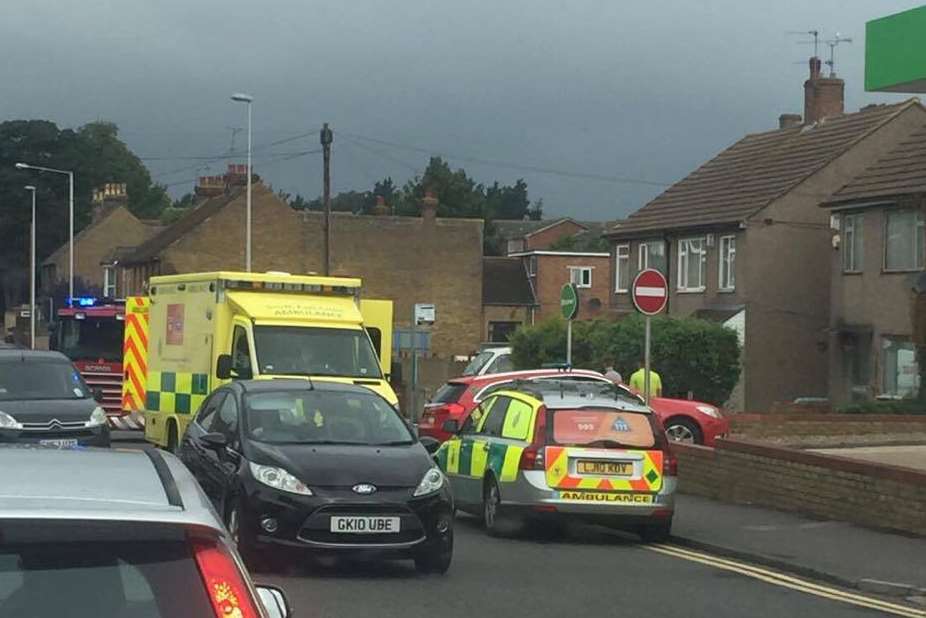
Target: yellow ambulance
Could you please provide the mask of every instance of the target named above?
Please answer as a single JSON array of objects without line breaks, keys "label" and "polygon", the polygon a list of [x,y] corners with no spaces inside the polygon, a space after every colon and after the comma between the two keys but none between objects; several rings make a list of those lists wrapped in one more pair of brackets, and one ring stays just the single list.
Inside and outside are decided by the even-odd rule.
[{"label": "yellow ambulance", "polygon": [[213,272],[151,277],[149,288],[149,317],[146,391],[145,396],[145,434],[147,441],[173,450],[199,407],[212,390],[230,380],[282,377],[300,377],[368,386],[397,407],[398,401],[388,381],[391,362],[392,324],[392,301],[360,299],[361,279],[280,273]]}]

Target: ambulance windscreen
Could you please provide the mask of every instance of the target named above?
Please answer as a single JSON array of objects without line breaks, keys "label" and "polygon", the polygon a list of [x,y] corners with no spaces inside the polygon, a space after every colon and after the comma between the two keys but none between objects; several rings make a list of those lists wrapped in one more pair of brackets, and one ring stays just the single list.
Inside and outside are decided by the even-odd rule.
[{"label": "ambulance windscreen", "polygon": [[365,379],[382,379],[382,372],[368,336],[362,329],[348,329],[270,326],[255,326],[254,336],[257,359],[261,374],[272,375],[325,376]]}]

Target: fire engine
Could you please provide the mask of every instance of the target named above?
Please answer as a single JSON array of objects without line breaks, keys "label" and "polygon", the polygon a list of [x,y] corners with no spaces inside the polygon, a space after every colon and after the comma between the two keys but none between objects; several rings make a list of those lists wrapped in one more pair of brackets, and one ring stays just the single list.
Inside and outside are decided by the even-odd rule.
[{"label": "fire engine", "polygon": [[[116,429],[143,429],[143,416],[139,413],[143,407],[145,350],[138,350],[136,344],[142,343],[146,349],[147,313],[147,298],[113,299],[102,299],[91,297],[79,297],[57,311],[57,318],[51,333],[50,348],[61,352],[71,359],[89,386],[102,391],[101,405],[108,415],[111,426]],[[127,299],[130,311],[127,318]]]}]

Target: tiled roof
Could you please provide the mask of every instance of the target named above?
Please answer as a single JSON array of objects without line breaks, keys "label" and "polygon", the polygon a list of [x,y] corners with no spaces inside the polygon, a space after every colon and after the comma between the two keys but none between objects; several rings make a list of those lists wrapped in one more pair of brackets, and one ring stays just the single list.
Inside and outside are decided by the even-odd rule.
[{"label": "tiled roof", "polygon": [[530,306],[537,305],[523,262],[520,258],[494,257],[484,257],[483,262],[483,305],[507,305]]},{"label": "tiled roof", "polygon": [[861,111],[828,118],[820,123],[748,135],[725,150],[664,192],[611,231],[611,235],[619,236],[670,229],[740,222],[754,214],[852,147],[859,140],[909,107],[920,104],[914,99],[898,104],[872,106]]},{"label": "tiled roof", "polygon": [[883,156],[874,164],[835,193],[825,202],[823,206],[833,206],[843,203],[866,201],[879,198],[900,196],[921,193],[926,193],[926,125],[913,132],[896,147]]},{"label": "tiled roof", "polygon": [[243,189],[239,188],[231,193],[210,199],[186,213],[173,224],[168,226],[140,245],[131,254],[123,256],[122,263],[128,265],[143,263],[158,257],[160,253],[210,217],[216,214],[242,194]]},{"label": "tiled roof", "polygon": [[518,239],[565,219],[558,219],[556,220],[495,220],[492,222],[495,227],[498,234],[503,240]]}]

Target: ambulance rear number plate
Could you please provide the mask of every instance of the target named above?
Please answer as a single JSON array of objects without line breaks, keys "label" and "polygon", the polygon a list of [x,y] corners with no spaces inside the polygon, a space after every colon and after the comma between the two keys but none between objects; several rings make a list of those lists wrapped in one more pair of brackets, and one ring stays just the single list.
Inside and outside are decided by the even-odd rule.
[{"label": "ambulance rear number plate", "polygon": [[588,474],[618,476],[633,476],[633,463],[624,461],[619,462],[594,460],[581,460],[577,462],[577,472],[580,474]]},{"label": "ambulance rear number plate", "polygon": [[383,534],[396,533],[400,532],[400,517],[343,516],[332,516],[330,520],[330,531],[333,533],[356,534]]}]

